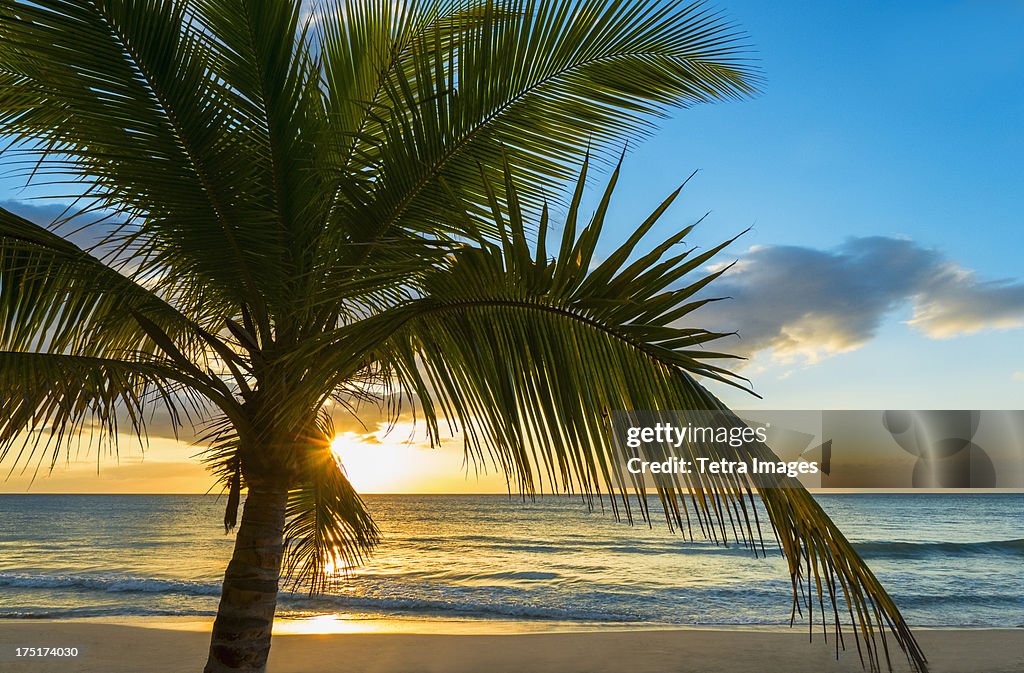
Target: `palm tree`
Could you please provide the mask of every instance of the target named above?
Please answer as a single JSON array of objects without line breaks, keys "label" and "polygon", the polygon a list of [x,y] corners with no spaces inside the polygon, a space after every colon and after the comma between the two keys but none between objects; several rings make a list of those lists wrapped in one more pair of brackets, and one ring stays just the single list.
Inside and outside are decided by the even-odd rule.
[{"label": "palm tree", "polygon": [[[242,490],[246,495],[233,556],[226,571],[206,671],[264,671],[282,571],[312,591],[323,590],[334,567],[355,565],[378,542],[378,530],[330,450],[332,411],[377,400],[396,414],[411,401],[435,444],[447,422],[462,430],[470,459],[493,462],[524,495],[542,488],[611,495],[617,513],[632,520],[630,492],[644,487],[621,477],[605,418],[610,409],[723,409],[697,377],[745,385],[702,346],[722,335],[684,325],[687,315],[706,301],[693,296],[719,274],[695,275],[725,244],[700,254],[675,251],[691,227],[640,254],[638,246],[676,196],[669,197],[620,248],[599,263],[594,255],[618,170],[588,222],[580,216],[589,155],[598,156],[651,129],[652,120],[673,108],[749,95],[757,84],[739,32],[704,6],[622,0],[328,0],[307,11],[298,0],[0,0],[0,128],[9,165],[49,180],[77,200],[73,222],[98,244],[81,248],[50,228],[0,210],[0,457],[12,464],[52,464],[74,443],[116,447],[118,432],[143,437],[154,408],[176,425],[200,424],[206,460],[228,491],[225,527],[235,528]],[[863,661],[877,667],[888,629],[919,671],[925,661],[899,611],[852,547],[803,488],[778,488],[758,492],[790,567],[795,608],[830,602],[838,642],[841,609],[849,613]],[[689,523],[691,509],[705,533],[719,541],[742,540],[757,552],[750,485],[676,482],[657,488],[670,525]],[[549,197],[566,213],[558,251],[548,252]],[[571,197],[557,197],[572,176],[579,176]]]}]

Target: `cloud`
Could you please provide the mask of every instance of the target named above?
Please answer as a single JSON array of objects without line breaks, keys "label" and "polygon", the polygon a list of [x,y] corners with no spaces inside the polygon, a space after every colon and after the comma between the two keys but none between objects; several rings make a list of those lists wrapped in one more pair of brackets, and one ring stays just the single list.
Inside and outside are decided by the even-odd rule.
[{"label": "cloud", "polygon": [[0,207],[37,224],[46,225],[66,215],[66,206],[55,203],[43,203],[39,205],[17,200],[0,200]]},{"label": "cloud", "polygon": [[[54,222],[66,220],[73,212],[65,204],[39,199],[31,201],[9,200],[0,200],[0,208],[8,211],[39,225],[52,229]],[[55,231],[80,247],[89,248],[99,243],[105,235],[114,229],[115,225],[106,219],[103,213],[92,213],[57,227]]]},{"label": "cloud", "polygon": [[898,309],[909,306],[913,312],[908,324],[931,338],[948,338],[989,329],[1006,329],[1024,326],[1024,283],[1016,280],[984,280],[939,252],[908,239],[885,237],[850,238],[838,247],[825,250],[799,246],[754,246],[711,288],[712,295],[732,298],[703,308],[699,318],[719,330],[738,331],[741,340],[731,343],[732,349],[748,356],[767,349],[774,360],[784,363],[803,361],[810,363],[859,348],[875,336],[884,319]]},{"label": "cloud", "polygon": [[986,329],[1009,329],[1024,326],[1024,284],[1009,280],[980,281],[974,272],[950,265],[916,299],[913,318],[908,322],[933,338],[947,338],[964,334],[971,334]]}]

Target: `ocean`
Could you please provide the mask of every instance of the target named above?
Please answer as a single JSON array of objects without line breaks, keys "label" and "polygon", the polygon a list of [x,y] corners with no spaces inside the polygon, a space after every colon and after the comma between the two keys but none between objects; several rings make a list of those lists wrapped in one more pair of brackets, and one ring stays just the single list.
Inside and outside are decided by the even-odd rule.
[{"label": "ocean", "polygon": [[[441,495],[379,495],[366,498],[385,539],[371,560],[329,594],[312,598],[301,592],[283,592],[279,605],[280,617],[336,615],[355,620],[393,619],[520,620],[651,625],[788,625],[791,603],[785,561],[776,553],[760,559],[740,546],[724,547],[669,532],[663,522],[629,526],[600,511],[591,512],[576,498],[546,496],[531,502],[503,496]],[[0,618],[59,618],[157,616],[207,617],[215,613],[220,580],[234,541],[221,527],[224,501],[214,496],[150,495],[0,495]],[[1023,627],[1024,619],[1024,494],[829,494],[818,499],[864,555],[914,626]]]}]

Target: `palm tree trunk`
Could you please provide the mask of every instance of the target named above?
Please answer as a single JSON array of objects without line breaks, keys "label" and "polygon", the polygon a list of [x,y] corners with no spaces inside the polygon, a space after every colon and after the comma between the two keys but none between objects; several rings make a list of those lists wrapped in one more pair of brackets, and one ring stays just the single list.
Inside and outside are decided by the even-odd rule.
[{"label": "palm tree trunk", "polygon": [[233,555],[226,571],[217,616],[213,628],[209,657],[203,673],[264,673],[269,652],[283,552],[283,532],[288,492],[283,486],[250,484],[237,534]]}]

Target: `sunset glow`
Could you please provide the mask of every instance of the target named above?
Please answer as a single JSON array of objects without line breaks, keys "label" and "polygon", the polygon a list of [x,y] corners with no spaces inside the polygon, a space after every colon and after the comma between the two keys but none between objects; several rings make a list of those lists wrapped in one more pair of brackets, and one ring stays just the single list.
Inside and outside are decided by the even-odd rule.
[{"label": "sunset glow", "polygon": [[419,429],[408,423],[400,423],[389,431],[382,429],[371,433],[341,432],[331,441],[331,450],[339,459],[350,481],[358,492],[364,493],[506,492],[504,477],[494,474],[483,474],[478,477],[471,469],[468,479],[460,440],[450,441],[440,448],[431,448]]},{"label": "sunset glow", "polygon": [[341,462],[350,481],[358,492],[391,492],[397,484],[411,476],[409,472],[397,458],[391,448],[381,444],[373,444],[365,443],[360,436],[348,431],[335,437],[331,444],[331,450]]}]

